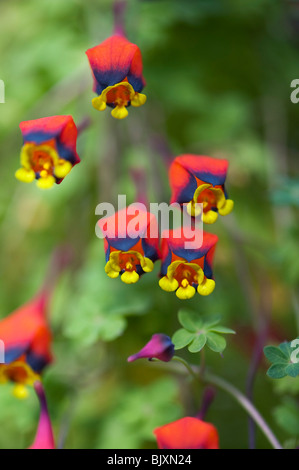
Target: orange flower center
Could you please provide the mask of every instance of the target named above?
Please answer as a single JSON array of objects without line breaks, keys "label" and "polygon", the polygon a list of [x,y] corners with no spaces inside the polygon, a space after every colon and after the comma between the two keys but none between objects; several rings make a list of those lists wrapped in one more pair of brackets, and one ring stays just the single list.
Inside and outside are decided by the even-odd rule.
[{"label": "orange flower center", "polygon": [[31,162],[31,166],[34,172],[38,172],[45,171],[49,174],[53,174],[53,170],[54,162],[50,155],[45,151],[34,151],[31,156],[30,160]]},{"label": "orange flower center", "polygon": [[127,106],[127,105],[131,98],[131,94],[129,89],[125,86],[120,84],[120,85],[116,87],[109,90],[106,96],[107,100],[107,103],[110,104],[112,103],[118,106]]}]

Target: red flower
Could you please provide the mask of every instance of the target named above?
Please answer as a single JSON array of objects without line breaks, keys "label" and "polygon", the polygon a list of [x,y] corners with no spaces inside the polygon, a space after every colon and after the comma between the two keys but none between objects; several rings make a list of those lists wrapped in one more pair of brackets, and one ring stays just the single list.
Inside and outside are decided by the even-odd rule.
[{"label": "red flower", "polygon": [[122,34],[114,34],[99,45],[87,50],[86,52],[91,68],[94,80],[94,85],[93,90],[99,95],[92,100],[92,104],[97,110],[102,111],[106,109],[106,105],[113,108],[111,113],[113,117],[120,119],[125,118],[128,114],[127,107],[130,105],[138,107],[144,104],[146,100],[146,96],[140,93],[145,85],[145,81],[142,74],[142,58],[140,50],[137,45],[131,43]]},{"label": "red flower", "polygon": [[[121,275],[121,280],[127,284],[136,283],[139,279],[140,275],[153,270],[155,261],[160,258],[159,249],[159,240],[157,222],[155,216],[145,210],[141,210],[137,203],[136,207],[138,212],[137,216],[126,208],[109,217],[102,218],[99,222],[99,227],[105,236],[104,243],[104,247],[106,255],[106,262],[105,271],[109,277],[115,278]],[[156,235],[151,237],[151,231]],[[135,205],[130,205],[131,209]]]},{"label": "red flower", "polygon": [[5,383],[10,381],[15,383],[14,394],[19,398],[25,398],[28,393],[26,387],[28,385],[32,386],[35,381],[39,380],[41,372],[52,359],[50,348],[51,344],[51,333],[45,317],[48,303],[48,293],[43,291],[29,302],[15,311],[7,317],[0,321],[0,338],[4,344],[4,363],[0,365],[0,383]]},{"label": "red flower", "polygon": [[162,236],[162,261],[159,285],[164,290],[170,292],[176,291],[177,297],[181,299],[188,299],[193,297],[196,291],[201,295],[208,295],[213,292],[215,285],[215,281],[213,280],[212,265],[215,248],[218,240],[217,236],[209,233],[203,232],[203,237],[202,244],[192,249],[186,247],[186,243],[195,239],[196,231],[185,227],[183,231],[180,229],[170,230],[168,237]]},{"label": "red flower", "polygon": [[186,417],[160,427],[153,431],[156,436],[159,449],[219,449],[219,442],[218,433],[215,427],[211,424],[203,421],[197,418],[190,417]]},{"label": "red flower", "polygon": [[35,438],[33,444],[28,449],[55,449],[54,437],[51,423],[48,411],[47,403],[45,393],[41,382],[38,381],[34,383],[34,388],[38,397],[40,404],[40,415],[38,427]]},{"label": "red flower", "polygon": [[132,362],[136,360],[141,358],[145,358],[149,359],[156,358],[160,360],[165,362],[169,362],[172,358],[174,354],[174,345],[171,340],[170,337],[164,334],[154,334],[149,342],[137,353],[133,355],[128,358],[128,362]]},{"label": "red flower", "polygon": [[203,203],[203,212],[202,216],[203,222],[210,224],[214,223],[218,219],[218,214],[223,215],[229,214],[233,208],[233,201],[227,197],[224,185],[228,167],[228,161],[224,159],[211,158],[206,156],[188,155],[183,155],[175,158],[170,167],[169,174],[170,184],[172,192],[171,203],[176,202],[182,204],[187,204],[187,211],[192,216],[198,216],[200,212],[200,208],[195,206],[196,203]]},{"label": "red flower", "polygon": [[81,161],[76,151],[77,129],[72,117],[70,116],[53,116],[34,120],[21,122],[20,127],[23,137],[24,144],[21,150],[21,167],[15,174],[16,178],[23,182],[29,183],[37,179],[37,185],[41,188],[49,188],[56,183],[59,184],[75,165]]}]

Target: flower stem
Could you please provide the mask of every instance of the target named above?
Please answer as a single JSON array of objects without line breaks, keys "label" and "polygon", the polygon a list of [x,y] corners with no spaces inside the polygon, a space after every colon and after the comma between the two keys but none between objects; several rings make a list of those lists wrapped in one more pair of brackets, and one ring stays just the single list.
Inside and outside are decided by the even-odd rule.
[{"label": "flower stem", "polygon": [[[219,388],[225,391],[229,394],[243,407],[258,426],[267,438],[271,444],[275,449],[282,449],[282,447],[270,428],[253,404],[249,401],[247,397],[241,393],[238,389],[231,384],[220,377],[216,376],[216,375],[205,372],[205,373],[201,380],[207,383],[216,385]],[[199,376],[195,373],[193,367],[186,361],[180,357],[174,356],[172,360],[174,360],[183,364],[195,380],[200,380]]]}]

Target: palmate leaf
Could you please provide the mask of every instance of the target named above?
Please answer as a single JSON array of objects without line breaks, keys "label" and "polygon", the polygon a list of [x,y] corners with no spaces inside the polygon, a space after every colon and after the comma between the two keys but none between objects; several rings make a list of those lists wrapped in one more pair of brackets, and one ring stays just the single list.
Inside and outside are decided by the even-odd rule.
[{"label": "palmate leaf", "polygon": [[229,328],[219,325],[220,320],[220,316],[216,316],[206,319],[195,312],[190,310],[183,309],[179,311],[178,316],[179,322],[183,327],[174,333],[172,340],[176,350],[188,346],[188,350],[193,353],[201,351],[206,344],[214,352],[222,353],[226,346],[226,340],[220,335],[225,334],[235,334],[235,331]]},{"label": "palmate leaf", "polygon": [[190,352],[195,353],[201,351],[201,350],[205,345],[207,340],[207,336],[204,334],[200,334],[200,335],[195,337],[195,338],[189,346],[188,349]]},{"label": "palmate leaf", "polygon": [[184,348],[186,346],[192,342],[196,336],[196,334],[190,332],[182,328],[182,329],[177,330],[174,334],[172,338],[172,341],[175,346],[176,350]]},{"label": "palmate leaf", "polygon": [[267,374],[270,377],[274,379],[279,379],[283,378],[287,376],[294,378],[299,375],[299,361],[297,353],[299,342],[298,338],[290,342],[281,343],[278,347],[274,346],[266,346],[264,349],[264,353],[267,359],[272,362],[272,366],[268,369]]}]

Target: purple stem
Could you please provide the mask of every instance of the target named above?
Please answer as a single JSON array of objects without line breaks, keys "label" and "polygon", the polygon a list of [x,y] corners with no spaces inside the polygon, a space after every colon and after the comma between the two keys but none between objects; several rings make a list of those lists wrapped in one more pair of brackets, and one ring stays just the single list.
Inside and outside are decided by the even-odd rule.
[{"label": "purple stem", "polygon": [[125,26],[124,28],[125,20],[125,11],[127,7],[127,0],[115,0],[114,7],[114,34],[117,34],[125,36]]}]

